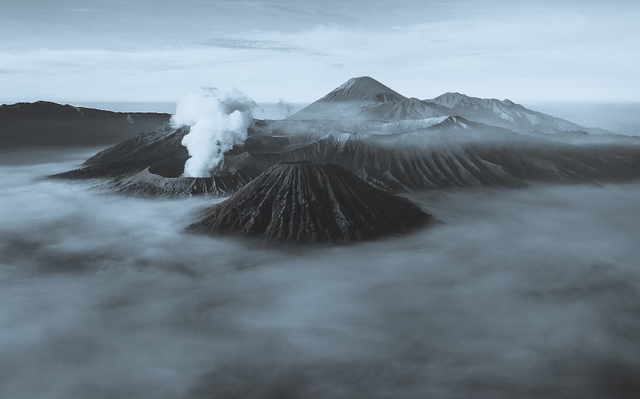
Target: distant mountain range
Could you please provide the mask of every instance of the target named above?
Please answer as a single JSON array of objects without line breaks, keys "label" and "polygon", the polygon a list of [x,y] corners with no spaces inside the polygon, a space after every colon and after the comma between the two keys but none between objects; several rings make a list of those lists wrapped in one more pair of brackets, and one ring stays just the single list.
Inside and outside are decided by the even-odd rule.
[{"label": "distant mountain range", "polygon": [[[586,132],[557,130],[553,133],[541,133],[541,127],[574,129],[578,125],[532,111],[507,101],[474,99],[456,94],[448,94],[426,101],[405,97],[369,77],[352,79],[289,118],[277,121],[254,121],[245,144],[232,148],[212,177],[190,178],[181,176],[189,153],[180,143],[188,128],[174,129],[168,125],[125,141],[100,153],[86,161],[83,168],[60,174],[61,179],[109,178],[114,189],[121,192],[149,196],[169,196],[207,193],[218,196],[229,195],[247,184],[269,168],[279,163],[307,161],[337,164],[353,173],[372,186],[395,192],[419,190],[492,186],[503,187],[524,187],[533,182],[564,184],[632,181],[640,178],[640,140],[636,138],[590,134]],[[524,134],[499,126],[497,122],[532,130]],[[461,115],[460,111],[484,116],[486,124]],[[558,142],[572,140],[578,145]]]},{"label": "distant mountain range", "polygon": [[[599,128],[585,127],[563,119],[532,110],[508,100],[486,99],[471,97],[458,93],[447,93],[432,99],[408,98],[370,77],[358,77],[349,80],[320,99],[287,118],[271,124],[272,134],[310,133],[323,134],[339,132],[381,134],[380,126],[387,123],[384,132],[390,132],[390,126],[414,127],[431,125],[449,116],[462,117],[466,120],[506,129],[518,133],[571,144],[582,143],[634,142],[640,139],[615,134]],[[132,137],[139,133],[154,130],[170,120],[170,115],[165,113],[113,112],[41,101],[34,103],[21,103],[0,106],[0,147],[7,148],[30,146],[69,145],[98,145],[113,144]]]},{"label": "distant mountain range", "polygon": [[113,144],[132,137],[139,133],[155,129],[169,121],[171,115],[159,113],[129,113],[113,112],[58,104],[50,102],[39,101],[34,103],[21,103],[0,106],[0,148],[7,148],[41,146],[84,146]]},{"label": "distant mountain range", "polygon": [[458,93],[446,93],[433,99],[423,100],[424,103],[445,108],[447,113],[462,116],[470,120],[491,125],[502,127],[519,133],[528,134],[542,133],[549,134],[580,131],[592,134],[614,134],[603,129],[584,127],[566,120],[530,110],[509,100],[485,99],[471,97]]},{"label": "distant mountain range", "polygon": [[381,121],[416,120],[450,116],[460,116],[468,120],[508,129],[517,133],[568,142],[583,141],[590,135],[601,135],[618,136],[613,133],[602,129],[581,126],[566,120],[532,110],[508,100],[486,99],[471,97],[458,93],[446,93],[433,99],[420,100],[416,98],[408,98],[369,77],[357,77],[348,81],[325,96],[286,119],[291,121],[308,120],[340,120]]}]

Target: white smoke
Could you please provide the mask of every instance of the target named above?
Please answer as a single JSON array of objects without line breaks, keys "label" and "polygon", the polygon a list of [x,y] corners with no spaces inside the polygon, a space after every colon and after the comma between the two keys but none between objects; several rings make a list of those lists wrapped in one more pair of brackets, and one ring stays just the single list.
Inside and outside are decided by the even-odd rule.
[{"label": "white smoke", "polygon": [[235,89],[225,93],[220,92],[214,88],[203,88],[199,91],[186,93],[177,101],[176,111],[171,120],[175,127],[190,126],[190,132],[183,137],[182,144],[188,150],[190,157],[185,164],[184,177],[210,177],[210,171],[222,162],[224,158],[224,154],[236,145],[243,143],[247,136],[247,130],[253,121],[251,110],[257,105],[248,96]]},{"label": "white smoke", "polygon": [[284,99],[280,98],[278,104],[279,107],[281,112],[284,116],[286,118],[290,117],[293,113],[294,109],[294,105],[284,101]]}]

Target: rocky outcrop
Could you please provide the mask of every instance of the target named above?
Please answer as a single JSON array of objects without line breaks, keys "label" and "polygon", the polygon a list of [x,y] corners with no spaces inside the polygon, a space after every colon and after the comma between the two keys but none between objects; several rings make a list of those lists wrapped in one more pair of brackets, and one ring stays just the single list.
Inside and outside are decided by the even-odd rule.
[{"label": "rocky outcrop", "polygon": [[190,227],[191,231],[220,235],[233,235],[255,237],[267,241],[310,244],[325,243],[346,243],[406,233],[426,225],[431,220],[430,216],[409,200],[371,186],[340,166],[322,163],[295,162],[276,165],[270,168],[229,198],[206,211],[202,220]]},{"label": "rocky outcrop", "polygon": [[148,168],[131,176],[114,180],[110,185],[118,192],[144,197],[174,197],[204,194],[210,194],[217,197],[227,196],[233,193],[250,182],[258,173],[251,174],[243,170],[233,174],[226,174],[210,177],[186,177],[182,176],[172,177],[167,177],[157,174],[151,172],[151,168]]}]

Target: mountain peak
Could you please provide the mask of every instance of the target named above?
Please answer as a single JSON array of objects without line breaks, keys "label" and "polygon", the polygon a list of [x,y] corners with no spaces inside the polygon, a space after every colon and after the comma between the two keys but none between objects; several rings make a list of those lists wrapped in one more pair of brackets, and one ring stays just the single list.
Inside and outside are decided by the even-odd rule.
[{"label": "mountain peak", "polygon": [[493,108],[495,104],[505,105],[511,107],[515,107],[519,105],[507,99],[502,101],[494,98],[481,98],[468,96],[464,94],[456,92],[447,92],[433,99],[424,101],[435,103],[446,108],[452,109],[458,107],[467,107],[469,106],[477,108]]},{"label": "mountain peak", "polygon": [[342,102],[365,101],[371,101],[381,103],[406,100],[407,98],[376,80],[368,76],[350,78],[349,80],[322,98],[317,102]]},{"label": "mountain peak", "polygon": [[473,98],[462,93],[456,92],[447,92],[436,98]]},{"label": "mountain peak", "polygon": [[447,92],[433,99],[425,101],[433,102],[444,107],[449,108],[453,108],[460,105],[466,105],[480,99],[468,96],[464,94],[457,92]]},{"label": "mountain peak", "polygon": [[323,97],[286,119],[293,120],[324,119],[337,119],[352,118],[360,113],[363,108],[370,108],[379,106],[399,103],[407,100],[407,98],[372,78],[367,76],[363,76],[350,79]]},{"label": "mountain peak", "polygon": [[242,235],[253,236],[268,241],[278,241],[309,244],[334,242],[343,243],[396,235],[422,227],[430,221],[430,216],[409,200],[373,187],[366,182],[344,168],[333,164],[308,162],[288,162],[271,167],[226,200],[207,210],[202,220],[191,226],[191,230],[220,235]]},{"label": "mountain peak", "polygon": [[346,84],[353,83],[377,84],[381,84],[380,82],[376,80],[369,76],[362,76],[358,77],[355,77],[350,79],[342,85]]}]

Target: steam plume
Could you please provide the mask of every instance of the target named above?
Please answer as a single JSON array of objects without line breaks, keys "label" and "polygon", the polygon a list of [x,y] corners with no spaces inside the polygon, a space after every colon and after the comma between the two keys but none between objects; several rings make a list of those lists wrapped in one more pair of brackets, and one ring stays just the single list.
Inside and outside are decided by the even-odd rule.
[{"label": "steam plume", "polygon": [[177,102],[176,111],[172,118],[172,124],[176,127],[189,126],[191,131],[182,139],[182,145],[186,147],[190,156],[185,165],[184,176],[191,177],[210,177],[210,171],[223,161],[225,153],[235,145],[243,143],[247,136],[247,129],[253,121],[251,110],[257,104],[247,96],[236,89],[222,94],[216,88],[203,88],[199,91],[186,93]]},{"label": "steam plume", "polygon": [[289,103],[284,101],[284,99],[280,98],[278,104],[280,111],[284,113],[285,117],[290,117],[293,113],[294,109],[293,105]]}]

